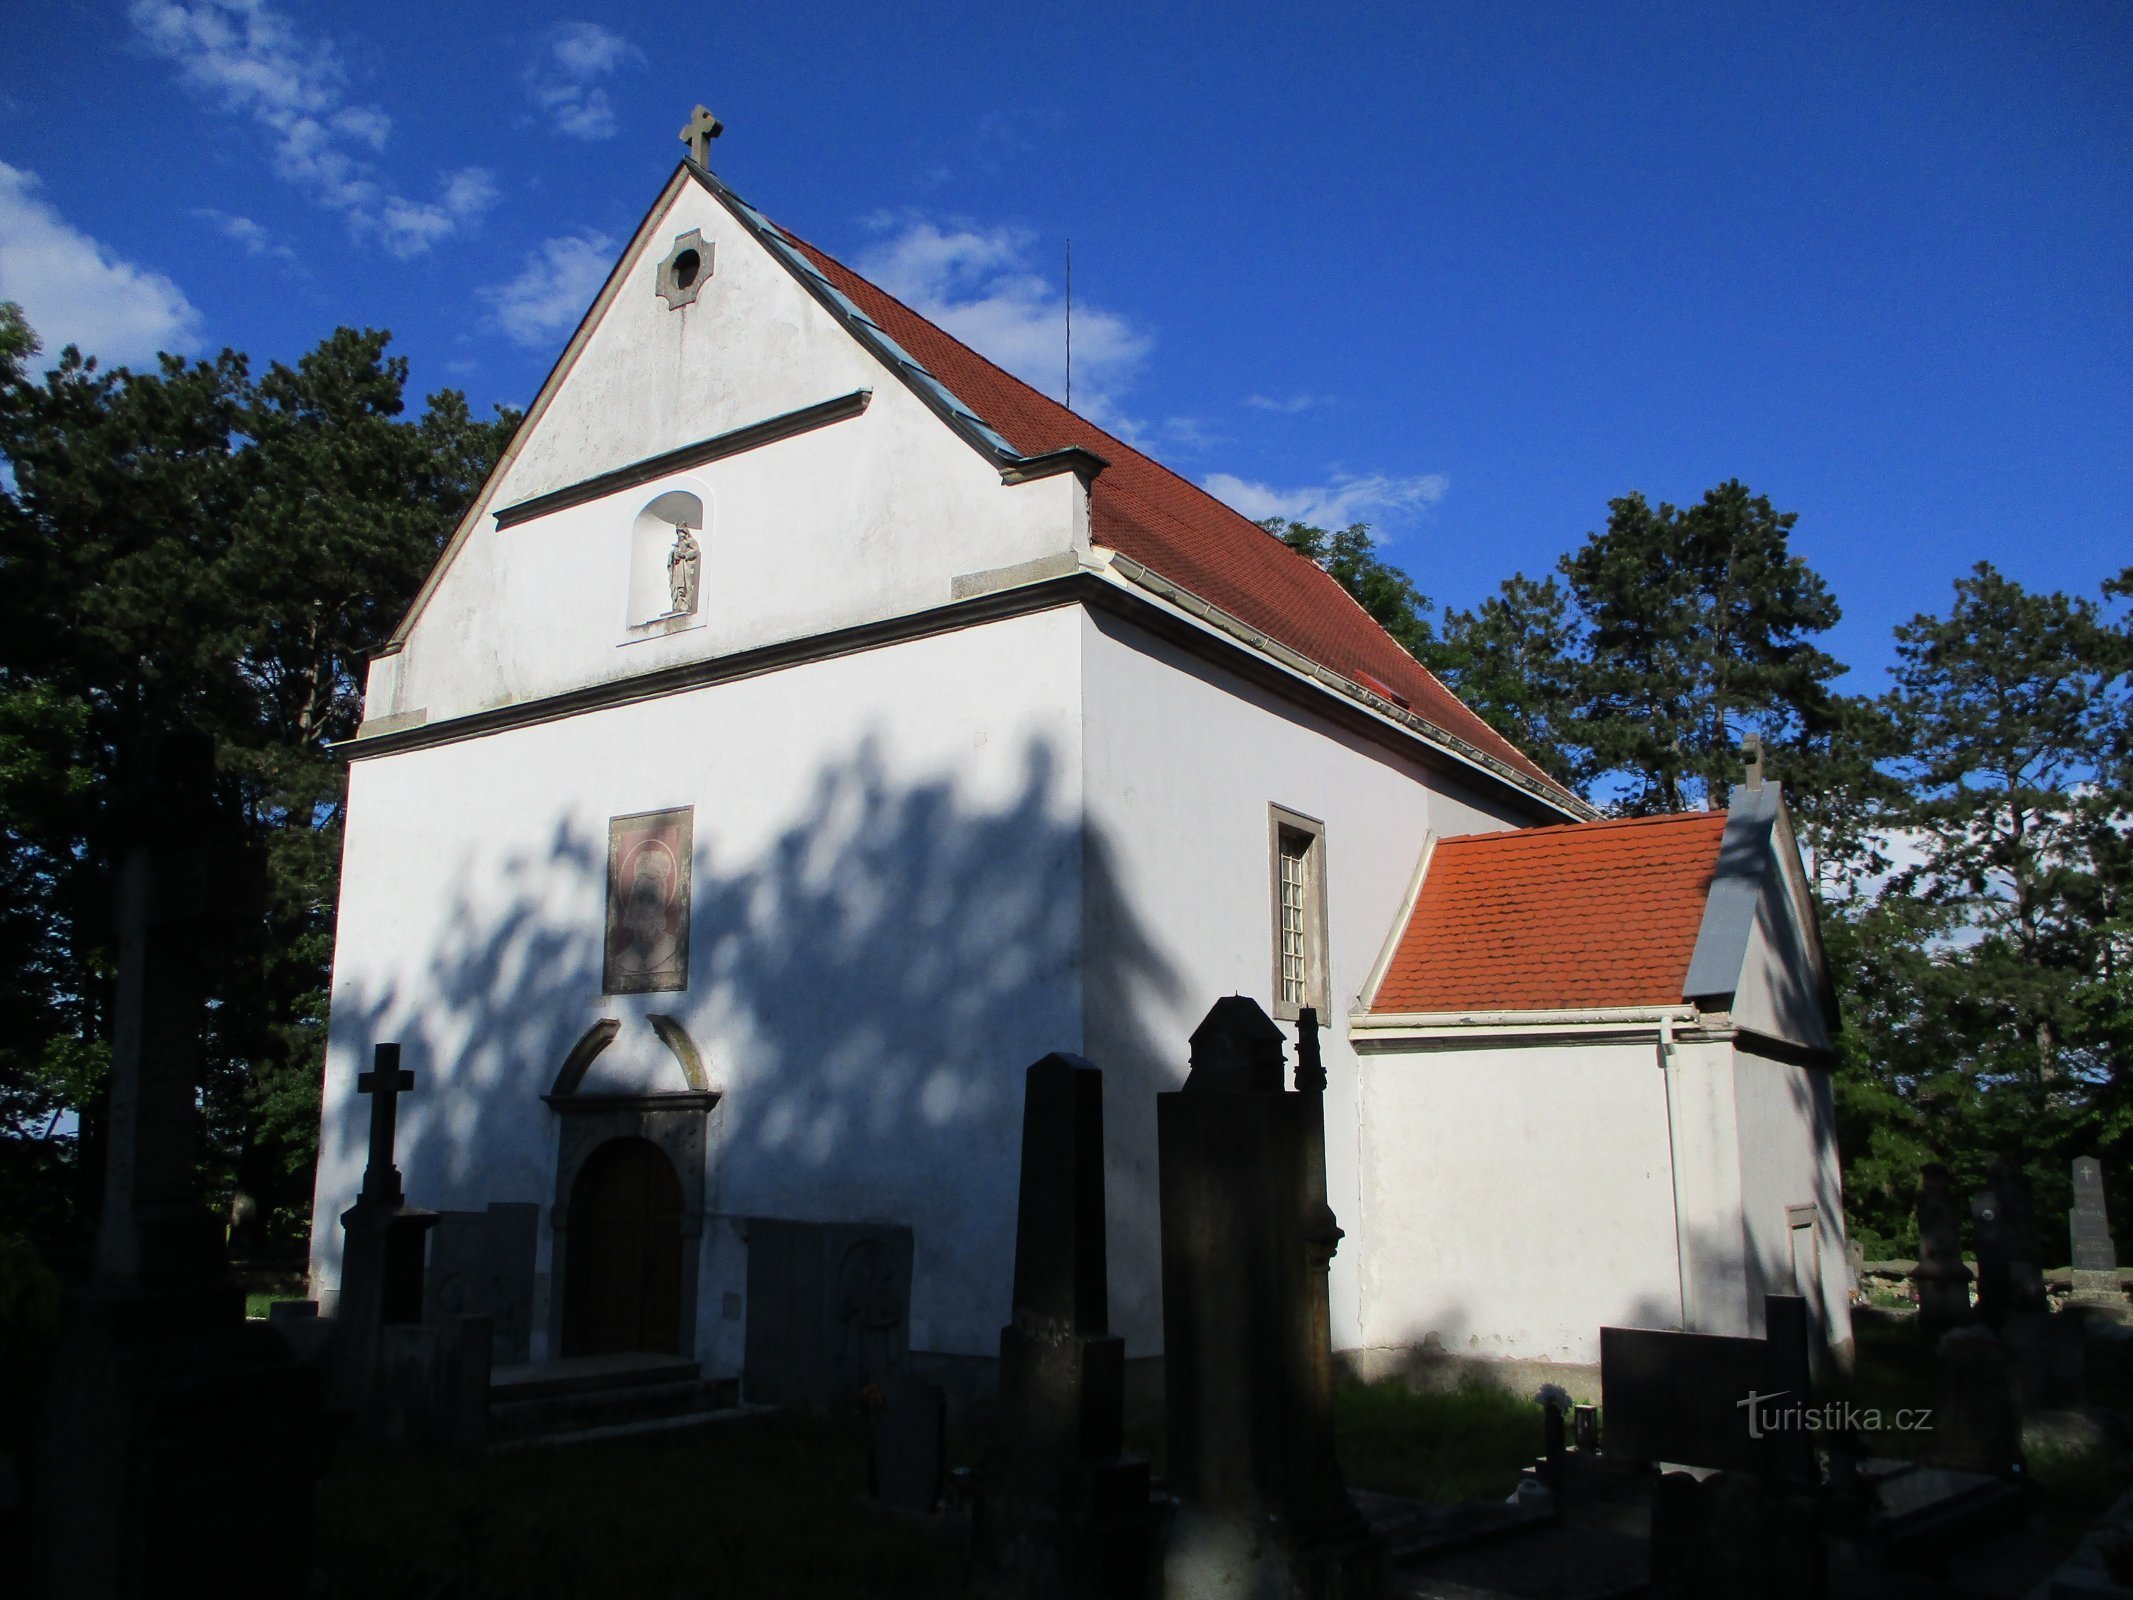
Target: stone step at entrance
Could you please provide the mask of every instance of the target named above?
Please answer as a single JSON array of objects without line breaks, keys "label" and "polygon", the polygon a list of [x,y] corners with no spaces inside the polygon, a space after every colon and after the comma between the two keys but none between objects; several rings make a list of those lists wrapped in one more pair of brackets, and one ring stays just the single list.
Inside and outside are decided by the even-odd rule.
[{"label": "stone step at entrance", "polygon": [[740,1412],[738,1377],[704,1377],[698,1362],[669,1355],[624,1353],[500,1367],[492,1375],[490,1394],[490,1440],[494,1447],[573,1442],[692,1426]]}]

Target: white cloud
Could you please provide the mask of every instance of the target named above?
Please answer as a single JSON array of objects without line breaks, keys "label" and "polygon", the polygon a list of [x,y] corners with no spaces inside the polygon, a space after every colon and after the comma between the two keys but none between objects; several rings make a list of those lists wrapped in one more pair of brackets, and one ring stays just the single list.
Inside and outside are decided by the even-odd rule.
[{"label": "white cloud", "polygon": [[610,76],[625,65],[644,63],[643,52],[621,35],[590,21],[561,23],[549,31],[538,55],[523,77],[535,105],[545,114],[554,132],[585,141],[605,140],[616,133],[616,120],[606,91],[597,80]]},{"label": "white cloud", "polygon": [[36,175],[0,162],[0,298],[19,302],[50,356],[72,343],[107,364],[147,364],[160,351],[186,352],[200,340],[200,313],[172,279],[123,260],[107,246],[68,224],[36,191]]},{"label": "white cloud", "polygon": [[548,347],[582,318],[614,264],[614,243],[603,234],[589,233],[548,239],[528,256],[521,272],[509,282],[483,293],[501,330],[516,343],[534,348]]},{"label": "white cloud", "polygon": [[487,172],[473,168],[441,176],[439,198],[431,203],[406,199],[383,183],[368,156],[383,151],[392,130],[391,118],[379,108],[347,101],[344,70],[330,41],[303,35],[265,0],[135,0],[127,12],[138,37],[152,52],[179,65],[182,81],[232,114],[247,117],[270,136],[274,167],[280,177],[309,191],[320,204],[346,215],[352,234],[376,238],[397,256],[416,255],[473,223],[497,197]]},{"label": "white cloud", "polygon": [[[876,227],[898,230],[860,255],[859,271],[998,364],[1058,400],[1065,394],[1066,328],[1064,297],[1052,281],[1028,263],[1035,236],[1023,229],[955,224],[945,228],[924,217],[876,217]],[[1140,430],[1117,412],[1117,402],[1152,346],[1152,338],[1123,317],[1083,301],[1075,305],[1072,333],[1075,410],[1130,438]]]},{"label": "white cloud", "polygon": [[294,260],[295,252],[273,232],[252,218],[224,212],[214,208],[195,208],[192,215],[213,223],[221,234],[244,249],[248,255],[273,257],[282,260]]},{"label": "white cloud", "polygon": [[1203,479],[1204,488],[1254,521],[1277,516],[1336,530],[1355,522],[1409,514],[1440,502],[1449,488],[1444,474],[1395,476],[1379,473],[1360,475],[1337,474],[1330,482],[1321,485],[1279,488],[1218,472]]},{"label": "white cloud", "polygon": [[1291,415],[1332,403],[1331,398],[1304,393],[1284,398],[1276,398],[1256,393],[1247,397],[1242,403],[1245,407],[1274,413]]}]

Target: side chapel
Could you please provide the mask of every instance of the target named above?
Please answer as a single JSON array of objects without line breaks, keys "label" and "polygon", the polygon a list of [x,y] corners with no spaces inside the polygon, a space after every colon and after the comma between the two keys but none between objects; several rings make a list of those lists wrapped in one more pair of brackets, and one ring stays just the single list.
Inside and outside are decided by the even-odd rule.
[{"label": "side chapel", "polygon": [[1134,1358],[1161,1354],[1154,1095],[1183,1081],[1188,1034],[1218,996],[1248,994],[1291,1031],[1304,1007],[1323,1018],[1330,1198],[1346,1235],[1331,1269],[1335,1348],[1590,1364],[1603,1322],[1756,1335],[1765,1290],[1808,1294],[1833,1347],[1850,1337],[1829,1072],[1834,1016],[1807,881],[1778,789],[1750,779],[1725,813],[1603,821],[1450,694],[1320,569],[1182,477],[1018,380],[741,199],[707,165],[716,121],[700,111],[690,141],[370,675],[350,782],[312,1247],[313,1288],[330,1310],[366,1145],[358,1075],[390,1040],[418,1085],[398,1106],[406,1193],[447,1216],[432,1241],[432,1285],[497,1314],[499,1360],[643,1349],[691,1358],[768,1399],[800,1394],[809,1350],[840,1343],[982,1373],[1010,1311],[1023,1068],[1055,1049],[1104,1068],[1112,1324]]}]

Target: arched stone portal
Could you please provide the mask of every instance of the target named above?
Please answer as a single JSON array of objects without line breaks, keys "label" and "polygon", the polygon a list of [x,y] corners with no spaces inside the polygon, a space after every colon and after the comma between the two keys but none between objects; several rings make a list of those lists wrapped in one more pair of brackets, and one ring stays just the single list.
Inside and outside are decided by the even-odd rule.
[{"label": "arched stone portal", "polygon": [[614,1138],[597,1147],[578,1170],[569,1205],[570,1256],[565,1289],[563,1353],[566,1357],[633,1351],[678,1353],[684,1260],[682,1184],[666,1154],[645,1138]]}]

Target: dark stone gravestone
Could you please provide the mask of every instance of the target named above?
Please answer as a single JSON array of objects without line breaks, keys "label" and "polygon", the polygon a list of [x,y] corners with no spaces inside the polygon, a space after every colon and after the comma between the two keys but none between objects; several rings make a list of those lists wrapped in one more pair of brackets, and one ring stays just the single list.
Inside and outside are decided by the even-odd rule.
[{"label": "dark stone gravestone", "polygon": [[337,1360],[361,1428],[369,1432],[385,1425],[377,1376],[386,1328],[420,1323],[424,1309],[426,1234],[437,1222],[437,1213],[407,1204],[394,1154],[398,1095],[414,1089],[414,1074],[400,1067],[400,1046],[395,1042],[376,1045],[373,1070],[358,1075],[357,1089],[371,1099],[370,1142],[364,1181],[355,1204],[343,1214],[344,1252],[341,1290],[337,1308]]},{"label": "dark stone gravestone", "polygon": [[1700,1481],[1687,1472],[1669,1472],[1655,1484],[1651,1512],[1651,1596],[1656,1600],[1815,1600],[1828,1592],[1827,1559],[1814,1495],[1807,1485],[1776,1482],[1751,1475],[1720,1472]]},{"label": "dark stone gravestone", "polygon": [[1080,1057],[1053,1053],[1026,1069],[1012,1321],[1001,1333],[999,1410],[976,1537],[983,1562],[1031,1596],[1134,1598],[1144,1592],[1153,1552],[1147,1464],[1123,1454],[1124,1346],[1109,1330],[1101,1072]]},{"label": "dark stone gravestone", "polygon": [[1967,1323],[1971,1317],[1970,1286],[1974,1275],[1962,1260],[1960,1246],[1960,1215],[1950,1175],[1943,1165],[1934,1162],[1923,1167],[1916,1209],[1920,1246],[1919,1260],[1910,1275],[1918,1305],[1920,1331],[1934,1339],[1949,1329]]},{"label": "dark stone gravestone", "polygon": [[386,1444],[424,1453],[477,1453],[487,1444],[493,1327],[487,1316],[447,1316],[430,1322],[387,1325],[381,1333],[375,1381],[374,1432]]},{"label": "dark stone gravestone", "polygon": [[1765,1297],[1766,1338],[1760,1339],[1669,1331],[1605,1327],[1601,1329],[1602,1404],[1609,1456],[1640,1462],[1662,1462],[1811,1483],[1815,1474],[1814,1435],[1791,1414],[1811,1404],[1811,1340],[1807,1301],[1794,1295]]},{"label": "dark stone gravestone", "polygon": [[1182,1090],[1157,1096],[1169,1482],[1178,1504],[1164,1565],[1170,1592],[1347,1597],[1385,1593],[1385,1553],[1347,1495],[1334,1448],[1328,1267],[1342,1235],[1326,1198],[1322,1070],[1318,1062],[1315,1014],[1303,1016],[1296,1093],[1283,1091],[1284,1036],[1256,1004],[1239,996],[1220,1000],[1192,1036],[1191,1070]]},{"label": "dark stone gravestone", "polygon": [[432,1321],[451,1316],[487,1316],[494,1327],[493,1363],[500,1366],[530,1361],[533,1292],[538,1248],[539,1206],[529,1202],[494,1202],[484,1211],[442,1211],[429,1238],[426,1319]]},{"label": "dark stone gravestone", "polygon": [[2015,1313],[2042,1313],[2048,1310],[2032,1185],[2020,1161],[2012,1153],[2000,1157],[1989,1170],[1992,1192],[1998,1196],[2001,1212],[2001,1232],[2005,1257],[2008,1311]]},{"label": "dark stone gravestone", "polygon": [[1972,1219],[1976,1274],[1976,1309],[1978,1318],[1995,1327],[2010,1309],[2011,1293],[2005,1213],[1998,1194],[1989,1188],[1971,1195],[1968,1203]]},{"label": "dark stone gravestone", "polygon": [[2072,1274],[2072,1303],[2123,1320],[2127,1314],[2127,1300],[2119,1284],[2114,1241],[2110,1230],[2100,1164],[2093,1156],[2076,1158],[2072,1168],[2074,1204],[2069,1213]]},{"label": "dark stone gravestone", "polygon": [[14,1557],[48,1593],[90,1597],[141,1595],[173,1584],[231,1596],[278,1594],[305,1584],[309,1566],[312,1492],[325,1456],[317,1367],[295,1360],[280,1333],[247,1320],[222,1256],[220,1224],[199,1194],[197,1098],[206,997],[216,954],[263,905],[263,870],[256,852],[215,844],[213,827],[182,798],[205,789],[186,782],[142,809],[154,837],[128,851],[121,870],[113,1050],[102,1209],[93,1282],[64,1300],[33,1479],[32,1549]]},{"label": "dark stone gravestone", "polygon": [[750,1217],[745,1224],[748,1250],[744,1388],[749,1401],[847,1413],[860,1406],[865,1389],[907,1369],[913,1237],[910,1228],[892,1224],[847,1224]]},{"label": "dark stone gravestone", "polygon": [[1941,1365],[1940,1403],[1935,1414],[1928,1458],[1937,1466],[1995,1475],[2014,1475],[2021,1470],[2021,1416],[2016,1365],[2011,1352],[1989,1328],[1975,1325],[1950,1331],[1937,1342]]},{"label": "dark stone gravestone", "polygon": [[939,1503],[946,1480],[946,1404],[944,1391],[937,1385],[905,1372],[887,1376],[874,1388],[880,1399],[873,1410],[869,1471],[871,1492],[885,1505],[920,1512],[931,1512]]}]

